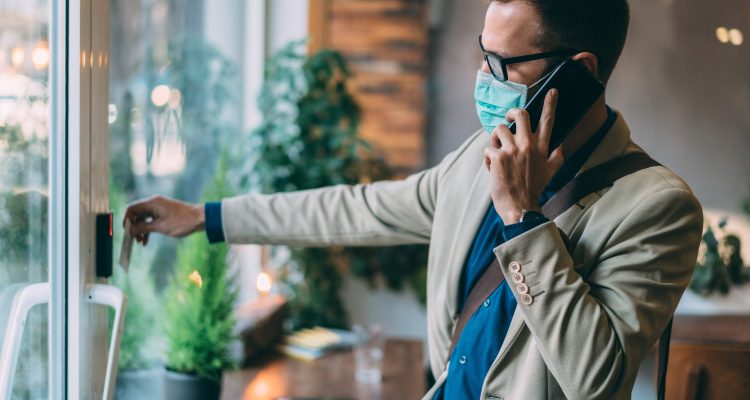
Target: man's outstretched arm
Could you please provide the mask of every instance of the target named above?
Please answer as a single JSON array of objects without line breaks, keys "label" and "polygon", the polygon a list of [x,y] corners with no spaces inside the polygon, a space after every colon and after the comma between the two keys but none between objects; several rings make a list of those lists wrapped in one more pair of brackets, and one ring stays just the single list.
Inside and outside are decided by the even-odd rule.
[{"label": "man's outstretched arm", "polygon": [[[179,237],[206,229],[213,230],[209,237],[213,241],[225,240],[230,243],[279,244],[303,247],[319,247],[333,245],[372,246],[429,243],[439,184],[446,171],[473,140],[473,136],[458,149],[450,153],[435,167],[413,174],[402,180],[376,182],[367,184],[343,185],[278,194],[247,194],[204,205],[189,204],[159,196],[137,202],[129,206],[125,218],[131,221],[131,233],[141,244],[146,244],[150,233],[154,232]],[[220,225],[220,235],[216,230]]]},{"label": "man's outstretched arm", "polygon": [[422,243],[429,243],[439,178],[439,166],[409,176],[406,180],[374,182],[369,184],[341,185],[293,192],[268,195],[253,194],[224,199],[221,206],[221,215],[224,238],[231,243],[281,244],[303,247],[313,247],[331,245],[388,245]]}]

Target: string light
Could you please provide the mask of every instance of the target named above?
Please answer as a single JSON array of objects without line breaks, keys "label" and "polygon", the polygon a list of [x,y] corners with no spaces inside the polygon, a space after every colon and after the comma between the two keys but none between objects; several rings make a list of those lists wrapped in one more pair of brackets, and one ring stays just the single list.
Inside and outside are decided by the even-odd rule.
[{"label": "string light", "polygon": [[50,52],[48,46],[46,42],[40,42],[37,46],[32,52],[32,63],[37,70],[42,70],[47,68],[49,64],[50,58]]},{"label": "string light", "polygon": [[181,104],[181,92],[177,89],[171,89],[168,101],[169,107],[174,108],[178,108]]},{"label": "string light", "polygon": [[25,58],[25,51],[23,48],[17,47],[19,48],[13,48],[11,51],[11,63],[13,67],[18,68],[22,66],[24,62]]},{"label": "string light", "polygon": [[716,36],[719,42],[724,44],[729,42],[729,32],[727,28],[725,27],[718,27],[716,30]]},{"label": "string light", "polygon": [[157,85],[153,90],[151,94],[151,100],[155,107],[161,107],[167,104],[170,98],[171,92],[169,86],[165,85]]},{"label": "string light", "polygon": [[744,37],[743,32],[736,28],[729,29],[725,27],[721,26],[716,29],[716,36],[718,41],[723,44],[731,44],[735,46],[741,46],[744,42]]},{"label": "string light", "polygon": [[258,274],[256,281],[256,287],[261,296],[263,297],[269,294],[272,288],[272,282],[271,278],[269,274],[265,272],[262,272]]},{"label": "string light", "polygon": [[738,29],[732,29],[728,32],[729,42],[732,44],[736,46],[740,46],[742,45],[744,41],[744,37],[742,32]]}]

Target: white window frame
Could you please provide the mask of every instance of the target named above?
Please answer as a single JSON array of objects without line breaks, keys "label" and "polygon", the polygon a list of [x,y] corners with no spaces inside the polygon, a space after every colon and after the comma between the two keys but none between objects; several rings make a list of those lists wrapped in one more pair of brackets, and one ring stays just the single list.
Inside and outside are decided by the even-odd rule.
[{"label": "white window frame", "polygon": [[66,96],[67,56],[67,5],[65,1],[57,0],[50,0],[50,14],[49,47],[51,51],[50,68],[50,104],[49,175],[48,251],[50,291],[50,302],[48,307],[49,329],[48,333],[49,349],[48,357],[49,395],[50,400],[62,400],[65,396],[67,375],[65,366],[66,362],[66,322],[65,318],[67,289],[66,236],[67,217],[66,212],[66,124],[67,100]]},{"label": "white window frame", "polygon": [[67,330],[66,367],[66,399],[103,399],[104,375],[109,335],[107,309],[86,302],[87,285],[106,282],[95,275],[95,214],[108,212],[108,143],[107,138],[109,34],[109,0],[67,0],[67,113],[67,217],[65,227],[67,235],[67,283],[66,306]]}]

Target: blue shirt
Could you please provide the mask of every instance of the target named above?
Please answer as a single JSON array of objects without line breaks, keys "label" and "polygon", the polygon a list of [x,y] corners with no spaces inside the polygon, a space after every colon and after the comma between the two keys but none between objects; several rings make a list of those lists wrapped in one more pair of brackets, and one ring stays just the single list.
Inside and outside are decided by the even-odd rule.
[{"label": "blue shirt", "polygon": [[[447,379],[436,393],[434,400],[449,399],[474,399],[479,398],[484,379],[496,357],[504,340],[517,304],[509,285],[504,281],[472,316],[467,323],[451,355]],[[471,290],[494,258],[494,248],[548,221],[544,219],[505,226],[491,202],[483,222],[478,230],[464,264],[459,284],[459,300],[458,309],[461,310]],[[608,107],[608,120],[586,144],[567,160],[545,189],[540,199],[542,205],[574,177],[616,121],[616,114]],[[205,228],[210,243],[225,241],[222,225],[220,202],[205,203]]]},{"label": "blue shirt", "polygon": [[[479,399],[484,379],[499,351],[509,328],[517,303],[506,280],[487,298],[483,304],[468,320],[450,357],[447,379],[434,396],[434,400],[449,399]],[[494,258],[494,248],[550,220],[544,219],[505,226],[491,203],[476,235],[466,259],[459,283],[458,311],[462,309],[472,289]],[[608,107],[608,120],[586,144],[567,160],[545,189],[540,199],[542,205],[574,177],[615,122],[616,114]]]}]

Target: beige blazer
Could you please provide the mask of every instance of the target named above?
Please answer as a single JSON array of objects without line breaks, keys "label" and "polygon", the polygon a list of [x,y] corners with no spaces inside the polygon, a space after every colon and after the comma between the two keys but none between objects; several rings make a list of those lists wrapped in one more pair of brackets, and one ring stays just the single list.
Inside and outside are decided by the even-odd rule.
[{"label": "beige blazer", "polygon": [[[523,299],[515,283],[510,286],[519,302],[503,345],[484,380],[481,399],[629,399],[640,362],[662,332],[689,282],[696,259],[703,223],[702,208],[686,183],[665,167],[652,167],[619,180],[612,187],[590,195],[561,216],[493,249],[506,277],[511,277],[510,267],[519,268],[531,296]],[[491,201],[488,189],[488,173],[483,164],[483,151],[490,143],[490,136],[480,129],[436,166],[399,181],[384,181],[363,185],[343,185],[283,194],[265,195],[252,194],[226,199],[222,206],[223,231],[229,243],[280,244],[307,247],[334,245],[378,246],[423,243],[430,244],[427,284],[427,312],[429,361],[437,382],[423,398],[431,399],[436,388],[446,380],[449,344],[458,316],[456,309],[459,277],[468,249]],[[619,113],[614,126],[582,168],[581,172],[623,154],[644,151],[631,141],[629,129]],[[568,236],[571,249],[566,249],[558,228]]]}]

